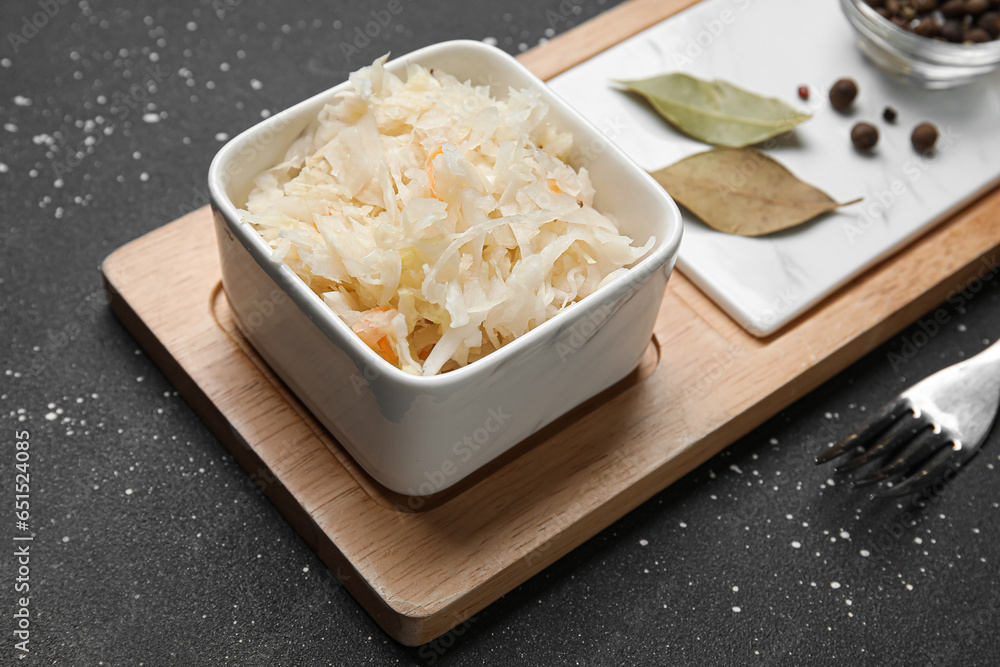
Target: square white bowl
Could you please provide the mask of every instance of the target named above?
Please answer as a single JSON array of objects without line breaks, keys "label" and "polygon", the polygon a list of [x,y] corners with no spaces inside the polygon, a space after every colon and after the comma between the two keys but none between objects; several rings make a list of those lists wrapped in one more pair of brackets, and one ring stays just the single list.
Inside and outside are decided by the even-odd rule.
[{"label": "square white bowl", "polygon": [[549,108],[548,118],[561,129],[572,131],[578,152],[568,160],[575,167],[587,166],[596,191],[594,207],[615,219],[622,232],[642,246],[651,235],[657,239],[651,252],[627,273],[502,348],[460,369],[429,377],[409,375],[387,362],[361,341],[286,264],[272,261],[270,247],[240,215],[257,174],[279,162],[293,141],[337,94],[348,88],[347,81],[267,119],[228,142],[213,159],[208,178],[222,267],[223,286],[243,333],[270,366],[356,460],[375,480],[396,493],[424,497],[444,490],[592,396],[620,380],[636,367],[649,342],[668,278],[678,254],[683,224],[675,203],[651,177],[518,62],[500,49],[464,39],[426,47],[386,63],[386,70],[404,78],[408,62],[439,69],[478,85],[490,84],[492,95],[505,98],[509,87],[536,89]]}]

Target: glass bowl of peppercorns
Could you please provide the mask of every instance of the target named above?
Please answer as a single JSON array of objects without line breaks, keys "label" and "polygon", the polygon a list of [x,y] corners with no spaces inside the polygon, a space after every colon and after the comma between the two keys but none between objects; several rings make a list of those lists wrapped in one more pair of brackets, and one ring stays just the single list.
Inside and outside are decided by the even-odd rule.
[{"label": "glass bowl of peppercorns", "polygon": [[885,72],[921,87],[932,89],[950,88],[963,85],[1000,68],[1000,0],[841,0],[842,9],[859,36],[858,44],[863,53]]}]

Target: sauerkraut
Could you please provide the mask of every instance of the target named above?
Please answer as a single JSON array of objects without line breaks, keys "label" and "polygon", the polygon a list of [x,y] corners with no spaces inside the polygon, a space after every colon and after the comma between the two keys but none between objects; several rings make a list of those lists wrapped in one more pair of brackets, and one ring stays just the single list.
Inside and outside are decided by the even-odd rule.
[{"label": "sauerkraut", "polygon": [[488,86],[473,86],[443,72],[410,64],[404,80],[383,69],[385,57],[350,75],[350,90],[336,97],[292,145],[281,163],[258,175],[242,215],[272,248],[272,260],[286,263],[375,352],[407,373],[431,375],[466,365],[512,341],[620,275],[651,249],[654,239],[636,248],[610,218],[593,209],[594,191],[586,169],[575,170],[562,160],[573,148],[573,137],[546,121],[547,107],[532,90],[510,90],[506,99],[493,99]]}]

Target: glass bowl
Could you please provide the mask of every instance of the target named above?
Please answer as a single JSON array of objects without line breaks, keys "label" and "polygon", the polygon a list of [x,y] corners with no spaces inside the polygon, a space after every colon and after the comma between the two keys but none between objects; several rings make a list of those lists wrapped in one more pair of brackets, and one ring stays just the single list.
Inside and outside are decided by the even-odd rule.
[{"label": "glass bowl", "polygon": [[906,31],[880,15],[863,0],[841,0],[842,9],[858,35],[858,45],[861,51],[882,70],[895,77],[920,87],[931,89],[951,88],[963,85],[1000,68],[1000,40],[977,44],[960,44],[938,41]]}]

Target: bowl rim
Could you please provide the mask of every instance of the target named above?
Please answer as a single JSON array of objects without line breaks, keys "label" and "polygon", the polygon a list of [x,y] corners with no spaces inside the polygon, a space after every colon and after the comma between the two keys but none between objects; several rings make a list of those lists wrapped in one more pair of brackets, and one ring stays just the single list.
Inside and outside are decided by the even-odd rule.
[{"label": "bowl rim", "polygon": [[[536,340],[555,334],[563,327],[569,327],[595,310],[595,306],[618,292],[617,300],[677,257],[683,230],[683,223],[676,203],[654,179],[613,142],[606,140],[606,152],[612,152],[635,172],[629,176],[642,182],[669,212],[668,219],[664,224],[665,238],[657,240],[652,252],[623,274],[578,302],[572,304],[511,342],[485,356],[457,369],[429,376],[410,374],[390,363],[372,350],[284,262],[276,263],[270,259],[271,248],[249,224],[240,219],[237,208],[227,194],[228,180],[225,169],[245,146],[262,133],[297,120],[322,98],[327,98],[347,88],[351,83],[346,80],[305,99],[255,124],[234,137],[221,148],[213,159],[208,172],[209,192],[212,205],[222,214],[229,229],[234,232],[254,259],[328,338],[335,333],[337,338],[331,340],[367,369],[372,369],[381,378],[390,378],[398,384],[421,390],[445,389],[476,377],[492,374],[502,365],[534,345]],[[528,86],[538,90],[543,101],[599,137],[604,137],[600,130],[549,88],[546,84],[512,56],[499,48],[474,40],[451,40],[420,48],[387,61],[386,69],[405,69],[406,64],[452,50],[477,52],[480,56],[501,61],[517,69],[527,80]]]},{"label": "bowl rim", "polygon": [[935,65],[947,65],[971,67],[984,66],[1000,63],[1000,40],[994,40],[985,43],[971,44],[944,42],[921,36],[904,29],[887,20],[876,12],[865,0],[841,0],[841,4],[852,25],[870,39],[876,37],[888,46],[901,52],[908,57]]}]

